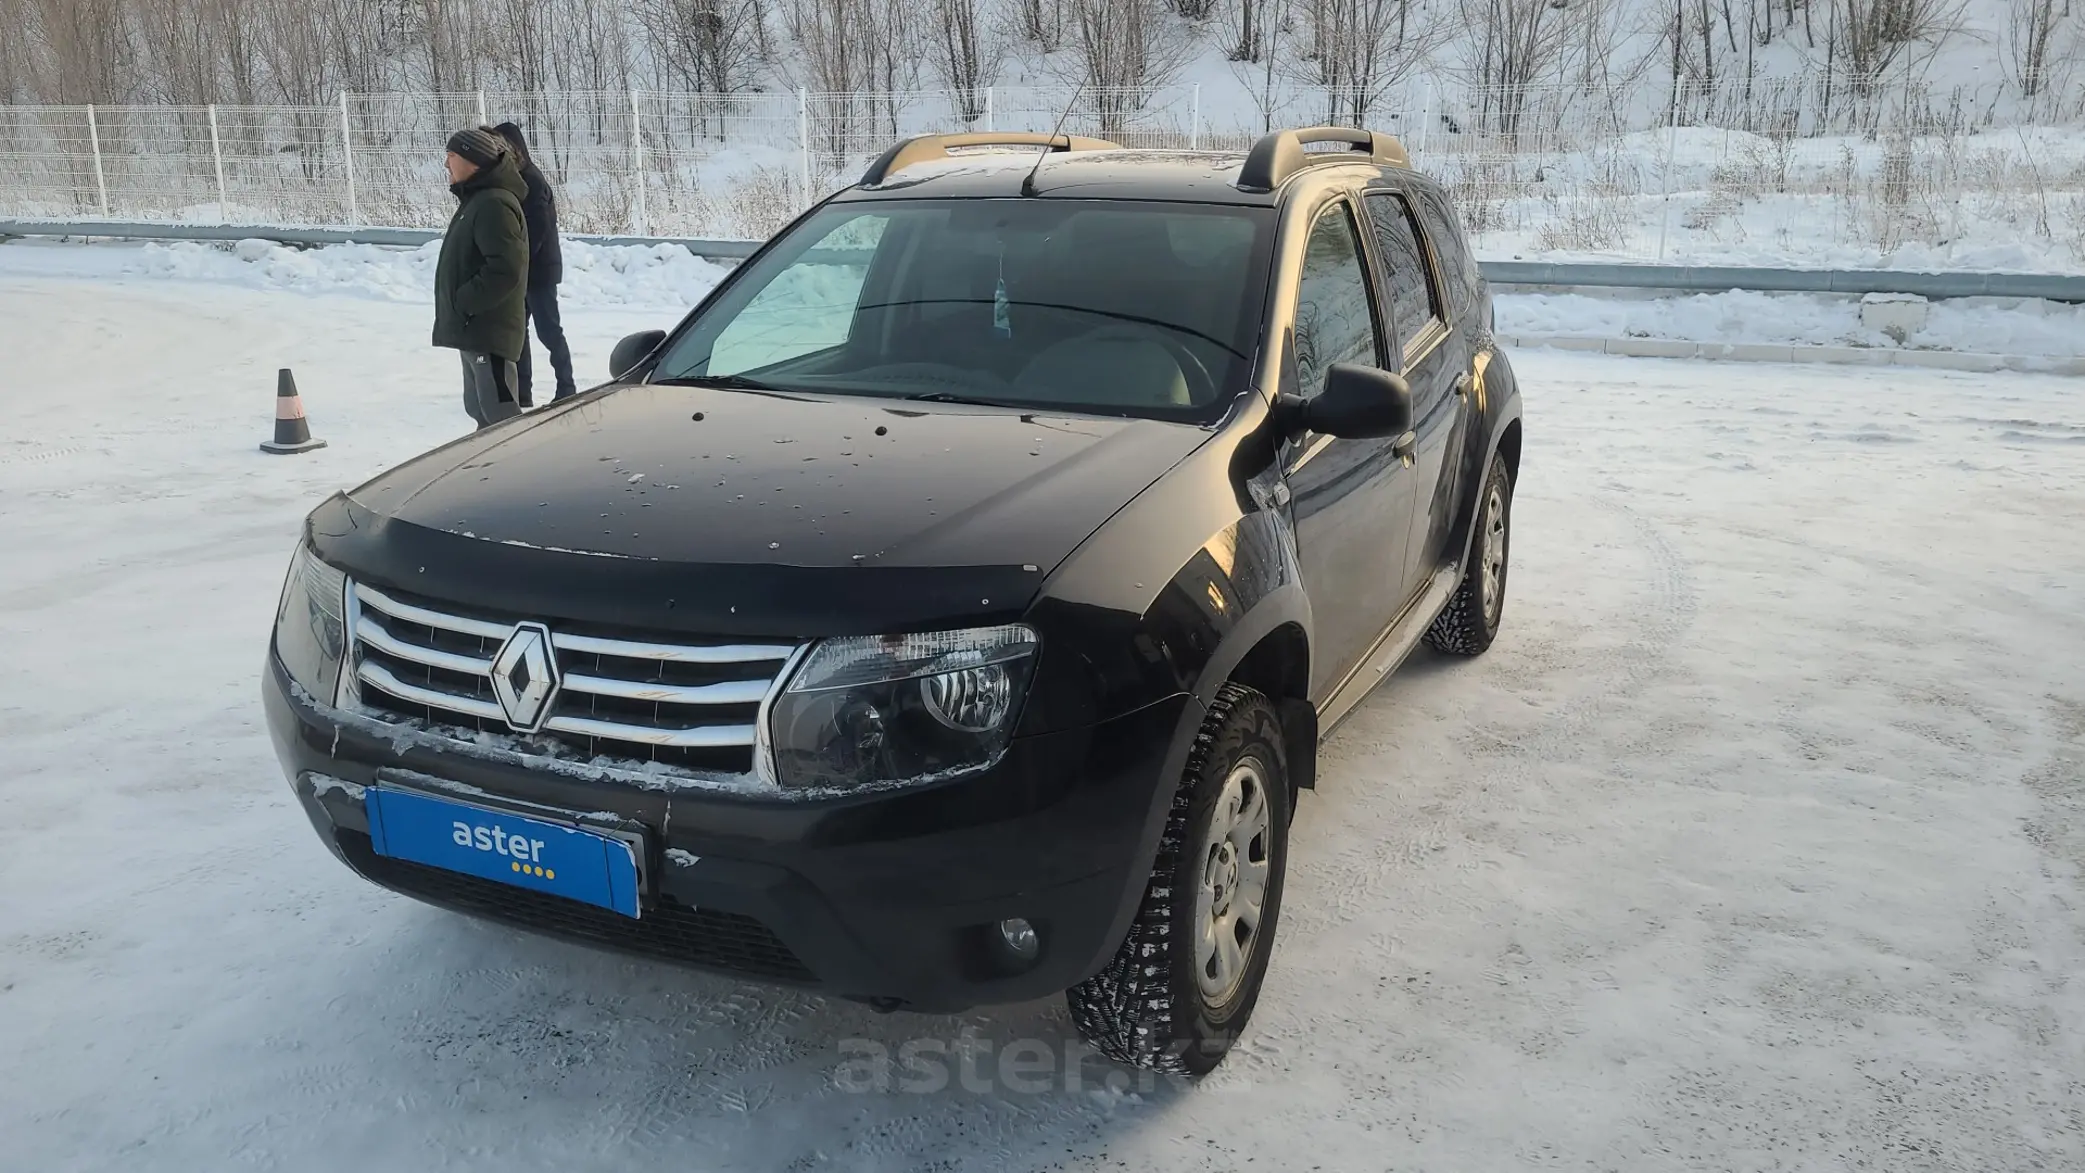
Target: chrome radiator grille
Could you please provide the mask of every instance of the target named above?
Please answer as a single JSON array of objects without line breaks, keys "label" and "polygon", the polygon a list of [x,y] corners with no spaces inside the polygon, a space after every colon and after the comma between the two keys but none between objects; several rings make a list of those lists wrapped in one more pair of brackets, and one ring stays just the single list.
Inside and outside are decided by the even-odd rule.
[{"label": "chrome radiator grille", "polygon": [[[468,616],[357,583],[352,588],[353,675],[365,710],[564,746],[568,756],[653,762],[703,774],[751,773],[762,705],[800,649],[792,644],[655,641],[568,631],[527,622]],[[555,683],[539,711],[517,721],[493,683],[496,667],[509,643],[531,631],[545,634]]]}]

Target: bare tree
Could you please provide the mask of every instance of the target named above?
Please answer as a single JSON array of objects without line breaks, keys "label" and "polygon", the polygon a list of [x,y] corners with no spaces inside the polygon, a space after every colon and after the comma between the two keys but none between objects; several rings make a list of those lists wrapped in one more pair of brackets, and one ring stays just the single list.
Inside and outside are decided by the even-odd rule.
[{"label": "bare tree", "polygon": [[799,51],[799,82],[821,96],[810,114],[813,133],[820,139],[827,164],[836,166],[871,136],[879,109],[855,96],[875,91],[885,62],[885,24],[878,0],[791,0],[785,14],[788,30]]},{"label": "bare tree", "polygon": [[[0,102],[13,103],[34,101],[36,96],[33,74],[34,62],[28,37],[23,34],[0,39]],[[24,0],[0,0],[0,28],[26,30],[30,28],[30,17]]]},{"label": "bare tree", "polygon": [[123,0],[28,0],[29,30],[43,62],[39,91],[49,100],[64,104],[117,101],[131,94],[133,77],[126,68],[133,54],[129,22]]},{"label": "bare tree", "polygon": [[1065,45],[1072,27],[1072,0],[1019,0],[1018,20],[1019,34],[1025,39],[1033,41],[1044,53],[1054,53]]},{"label": "bare tree", "polygon": [[135,0],[133,6],[147,60],[140,76],[140,89],[154,100],[179,105],[201,105],[215,100],[217,61],[208,15],[199,0]]},{"label": "bare tree", "polygon": [[1174,78],[1193,53],[1193,39],[1171,22],[1172,10],[1165,0],[1071,0],[1073,20],[1072,41],[1077,71],[1105,134],[1117,132],[1130,114],[1143,108],[1155,89]]},{"label": "bare tree", "polygon": [[635,0],[634,13],[647,34],[652,57],[665,83],[703,93],[734,93],[748,86],[759,57],[764,14],[758,0]]},{"label": "bare tree", "polygon": [[33,102],[38,97],[34,74],[36,58],[28,31],[33,26],[27,0],[0,0],[0,28],[18,30],[18,34],[0,39],[0,102]]},{"label": "bare tree", "polygon": [[985,90],[993,83],[1002,60],[1002,49],[989,24],[984,0],[933,0],[931,23],[940,27],[932,46],[934,73],[954,97],[959,114],[965,123],[975,123],[984,113]]},{"label": "bare tree", "polygon": [[626,90],[629,81],[630,49],[623,32],[621,6],[611,0],[563,0],[564,19],[561,29],[561,50],[552,54],[553,83],[563,89],[601,92]]},{"label": "bare tree", "polygon": [[252,6],[243,0],[204,0],[210,36],[217,49],[221,66],[218,100],[239,104],[253,104],[261,80],[262,68],[258,23]]},{"label": "bare tree", "polygon": [[1236,21],[1234,34],[1228,40],[1226,56],[1232,63],[1261,63],[1269,39],[1269,24],[1274,18],[1274,10],[1281,4],[1281,0],[1232,0],[1232,15]]},{"label": "bare tree", "polygon": [[389,90],[397,77],[385,30],[393,24],[390,5],[384,0],[303,0],[317,25],[321,51],[330,57],[337,71],[338,83],[336,90],[319,94],[321,99],[336,99],[340,90],[371,92]]},{"label": "bare tree", "polygon": [[2070,8],[2064,0],[2010,0],[2006,33],[2006,45],[2010,55],[2009,65],[2024,97],[2034,99],[2060,80],[2053,75],[2059,64],[2067,64],[2060,52],[2052,62],[2061,27]]},{"label": "bare tree", "polygon": [[1231,71],[1247,92],[1262,121],[1262,134],[1272,130],[1277,110],[1284,105],[1278,76],[1286,77],[1293,70],[1277,69],[1292,32],[1290,13],[1292,0],[1236,0],[1239,8],[1239,40],[1229,52]]},{"label": "bare tree", "polygon": [[1448,22],[1435,16],[1436,9],[1414,10],[1413,0],[1309,0],[1305,11],[1310,27],[1309,51],[1292,62],[1292,71],[1326,92],[1326,121],[1363,127],[1378,102],[1425,61],[1428,54],[1447,42],[1454,31]]},{"label": "bare tree", "polygon": [[1961,29],[1965,0],[1831,0],[1827,54],[1836,53],[1856,98],[1871,98],[1892,72],[1928,56]]},{"label": "bare tree", "polygon": [[785,13],[786,26],[801,55],[799,66],[803,82],[810,88],[827,93],[866,91],[874,86],[877,12],[871,0],[789,0]]},{"label": "bare tree", "polygon": [[1517,134],[1536,86],[1566,64],[1574,47],[1571,22],[1565,9],[1548,0],[1461,0],[1461,14],[1469,38],[1465,46],[1467,63],[1478,84],[1478,116],[1485,125],[1503,134]]},{"label": "bare tree", "polygon": [[424,61],[426,84],[436,93],[461,91],[477,88],[482,78],[483,55],[475,42],[474,31],[481,23],[471,0],[411,0],[414,9],[406,15],[410,18],[409,30],[415,33],[419,51]]},{"label": "bare tree", "polygon": [[553,0],[488,0],[481,40],[491,62],[507,85],[522,92],[532,94],[546,89],[553,46],[561,46],[558,12]]}]

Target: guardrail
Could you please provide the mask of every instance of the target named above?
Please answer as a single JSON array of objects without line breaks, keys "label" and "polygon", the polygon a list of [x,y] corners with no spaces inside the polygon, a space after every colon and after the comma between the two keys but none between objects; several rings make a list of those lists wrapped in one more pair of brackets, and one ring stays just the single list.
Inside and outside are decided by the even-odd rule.
[{"label": "guardrail", "polygon": [[[1621,288],[1673,292],[1724,292],[1736,290],[1843,294],[1899,293],[1939,300],[1972,297],[2025,298],[2085,304],[2085,276],[2030,274],[1872,270],[1827,270],[1509,261],[1480,263],[1484,274],[1494,285],[1528,288]],[[403,228],[324,228],[99,221],[0,221],[0,238],[38,236],[154,240],[223,241],[258,239],[298,246],[356,243],[414,248],[439,238],[439,230]],[[704,259],[742,260],[760,246],[757,241],[616,235],[564,234],[564,238],[598,245],[679,246]]]},{"label": "guardrail", "polygon": [[1482,262],[1483,273],[1493,284],[1526,287],[1604,287],[1686,292],[1725,292],[1736,290],[1848,294],[1889,293],[1916,295],[1935,300],[1971,297],[2030,298],[2085,304],[2085,276],[1963,272],[1926,272],[1883,270],[1832,270],[1522,262]]}]

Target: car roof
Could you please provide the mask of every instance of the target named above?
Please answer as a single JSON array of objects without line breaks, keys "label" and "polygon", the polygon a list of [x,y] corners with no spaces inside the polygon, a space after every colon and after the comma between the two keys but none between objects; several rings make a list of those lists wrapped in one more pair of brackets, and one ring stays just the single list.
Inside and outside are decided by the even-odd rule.
[{"label": "car roof", "polygon": [[[985,134],[922,137],[896,145],[872,166],[860,183],[833,197],[836,201],[885,200],[896,198],[1064,198],[1181,202],[1270,207],[1280,204],[1289,181],[1306,173],[1412,174],[1402,146],[1390,137],[1337,128],[1281,132],[1262,138],[1252,152],[1124,148],[1096,139],[1058,139],[1058,149],[1043,150],[1046,135],[1011,136],[1035,141],[1020,143],[997,141]],[[1304,143],[1336,139],[1348,139],[1359,154],[1305,153]]]},{"label": "car roof", "polygon": [[[837,199],[1040,197],[1186,201],[1270,207],[1279,201],[1279,192],[1242,190],[1236,185],[1245,156],[1238,152],[1120,149],[1043,153],[1040,149],[994,148],[913,164],[875,184],[851,187]],[[1023,193],[1023,183],[1032,170],[1036,173],[1032,192]]]}]

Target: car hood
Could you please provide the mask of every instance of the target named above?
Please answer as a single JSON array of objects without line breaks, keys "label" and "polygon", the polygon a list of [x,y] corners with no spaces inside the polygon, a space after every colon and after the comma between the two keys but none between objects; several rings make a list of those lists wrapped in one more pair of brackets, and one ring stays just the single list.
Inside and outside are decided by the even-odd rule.
[{"label": "car hood", "polygon": [[689,564],[839,568],[1009,566],[1046,574],[1114,513],[1207,439],[1206,429],[1170,422],[860,398],[637,384],[588,394],[445,446],[377,477],[349,493],[351,500],[379,517],[481,541],[572,553]]}]

